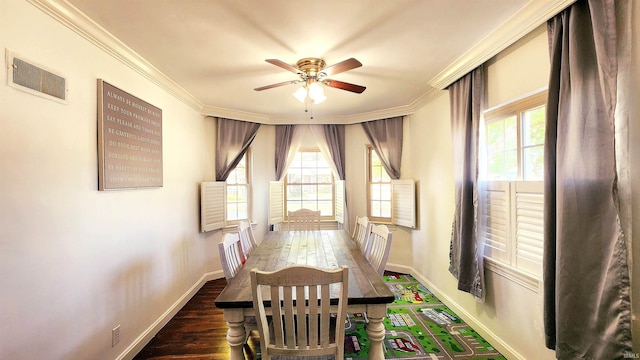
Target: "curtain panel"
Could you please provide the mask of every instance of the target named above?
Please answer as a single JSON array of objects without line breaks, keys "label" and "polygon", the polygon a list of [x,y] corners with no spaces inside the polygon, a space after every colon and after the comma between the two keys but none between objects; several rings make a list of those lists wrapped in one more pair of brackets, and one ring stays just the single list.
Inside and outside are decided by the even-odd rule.
[{"label": "curtain panel", "polygon": [[323,126],[323,131],[329,153],[331,156],[332,160],[335,165],[338,176],[341,180],[345,180],[345,126],[336,124],[327,124]]},{"label": "curtain panel", "polygon": [[366,122],[361,123],[367,137],[381,160],[383,166],[392,179],[399,179],[402,153],[403,131],[403,116],[391,118]]},{"label": "curtain panel", "polygon": [[458,281],[458,289],[467,292],[480,299],[484,299],[483,248],[481,238],[478,234],[478,156],[479,130],[481,114],[484,104],[484,67],[480,66],[453,84],[449,88],[454,168],[455,194],[455,208],[450,245],[450,265],[449,270]]},{"label": "curtain panel", "polygon": [[305,125],[276,125],[276,138],[275,161],[276,178],[278,181],[282,181],[301,144],[305,131]]},{"label": "curtain panel", "polygon": [[546,345],[555,350],[557,359],[620,359],[631,355],[630,304],[630,289],[626,237],[620,225],[615,146],[615,118],[617,87],[616,0],[580,0],[547,22],[551,62],[546,121],[545,148],[545,203],[543,273]]},{"label": "curtain panel", "polygon": [[261,124],[222,118],[217,118],[216,165],[216,181],[225,181],[230,173],[237,165],[244,155],[254,139]]}]

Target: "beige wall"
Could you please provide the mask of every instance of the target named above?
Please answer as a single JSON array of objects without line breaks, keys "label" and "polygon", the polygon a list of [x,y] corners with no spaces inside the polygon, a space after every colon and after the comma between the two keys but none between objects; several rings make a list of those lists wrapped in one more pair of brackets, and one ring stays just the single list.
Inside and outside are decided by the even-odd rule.
[{"label": "beige wall", "polygon": [[[66,105],[7,87],[6,70],[0,72],[0,237],[0,359],[114,359],[186,295],[206,275],[220,270],[215,243],[199,232],[199,181],[213,179],[214,128],[212,122],[30,4],[22,0],[0,0],[0,52],[7,48],[61,74],[68,79],[69,101]],[[97,78],[101,78],[163,110],[163,187],[138,190],[97,191]],[[121,325],[121,343],[111,348],[111,330]]]}]

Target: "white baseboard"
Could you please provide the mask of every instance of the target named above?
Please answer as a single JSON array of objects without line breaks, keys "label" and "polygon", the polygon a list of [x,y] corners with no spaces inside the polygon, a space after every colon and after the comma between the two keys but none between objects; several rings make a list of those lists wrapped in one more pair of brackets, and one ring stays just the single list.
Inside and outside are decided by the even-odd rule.
[{"label": "white baseboard", "polygon": [[200,289],[207,281],[218,279],[223,277],[223,273],[220,269],[219,271],[211,272],[203,274],[201,278],[194,284],[171,306],[148,328],[130,345],[115,359],[119,360],[132,360],[149,342],[178,312]]}]

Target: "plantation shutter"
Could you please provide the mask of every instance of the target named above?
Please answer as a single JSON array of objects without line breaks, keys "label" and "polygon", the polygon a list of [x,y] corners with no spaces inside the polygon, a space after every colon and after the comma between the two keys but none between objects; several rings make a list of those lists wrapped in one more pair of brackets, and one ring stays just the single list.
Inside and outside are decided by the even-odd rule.
[{"label": "plantation shutter", "polygon": [[505,263],[536,278],[540,278],[542,273],[543,227],[543,207],[544,199],[542,182],[526,182],[522,181],[504,182],[487,182],[486,190],[481,193],[481,202],[483,217],[485,225],[482,235],[485,243],[485,257]]},{"label": "plantation shutter", "polygon": [[516,254],[515,255],[515,263],[517,268],[530,273],[538,277],[542,274],[543,225],[543,217],[544,191],[542,182],[512,182],[512,203],[515,208],[515,222],[514,226]]},{"label": "plantation shutter", "polygon": [[415,228],[416,223],[415,198],[415,184],[413,179],[404,179],[400,180],[391,180],[392,202],[392,222],[394,224],[411,228]]},{"label": "plantation shutter", "polygon": [[335,207],[334,211],[335,215],[335,220],[340,224],[344,224],[344,180],[335,180]]},{"label": "plantation shutter", "polygon": [[226,189],[226,182],[222,181],[218,182],[202,182],[200,186],[201,206],[201,233],[223,228],[225,224],[225,211],[226,197],[225,193]]},{"label": "plantation shutter", "polygon": [[508,182],[488,182],[486,188],[480,196],[485,201],[480,204],[482,208],[481,214],[483,214],[485,225],[482,235],[485,246],[485,256],[506,263],[510,263],[510,245],[509,241],[510,237],[510,209],[510,187]]},{"label": "plantation shutter", "polygon": [[284,222],[284,183],[281,181],[270,181],[269,188],[269,225],[278,224]]}]

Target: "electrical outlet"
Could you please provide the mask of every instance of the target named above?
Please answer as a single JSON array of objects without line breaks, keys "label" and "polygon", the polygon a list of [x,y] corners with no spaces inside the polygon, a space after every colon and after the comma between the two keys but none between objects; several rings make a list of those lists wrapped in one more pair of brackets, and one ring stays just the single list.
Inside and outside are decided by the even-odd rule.
[{"label": "electrical outlet", "polygon": [[116,346],[120,341],[120,325],[117,325],[116,327],[112,329],[112,347]]}]

